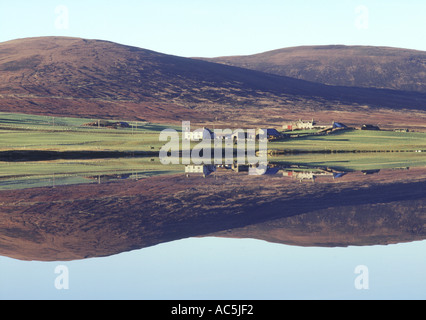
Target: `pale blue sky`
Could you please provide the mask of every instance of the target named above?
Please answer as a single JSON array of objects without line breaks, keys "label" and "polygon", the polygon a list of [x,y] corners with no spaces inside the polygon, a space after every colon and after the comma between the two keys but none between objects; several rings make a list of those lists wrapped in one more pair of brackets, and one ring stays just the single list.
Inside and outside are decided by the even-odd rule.
[{"label": "pale blue sky", "polygon": [[[280,48],[303,45],[347,44],[391,46],[422,50],[426,50],[425,32],[426,28],[426,1],[422,0],[322,0],[287,1],[273,0],[254,1],[250,0],[218,0],[214,1],[194,0],[173,1],[169,0],[124,0],[118,1],[100,0],[43,0],[39,1],[15,0],[0,3],[0,42],[18,38],[55,35],[107,40],[166,53],[190,57],[197,56],[211,57],[216,56],[257,53]],[[56,24],[59,14],[55,13],[55,8],[62,5],[68,9],[68,29],[58,29]]]}]

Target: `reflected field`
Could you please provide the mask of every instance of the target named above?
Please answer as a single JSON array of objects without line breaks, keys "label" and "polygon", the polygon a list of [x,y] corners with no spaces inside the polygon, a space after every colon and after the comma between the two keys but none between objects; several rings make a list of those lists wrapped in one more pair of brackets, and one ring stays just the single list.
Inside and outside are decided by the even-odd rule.
[{"label": "reflected field", "polygon": [[[120,157],[122,158],[98,159],[87,159],[36,161],[20,161],[10,162],[0,161],[0,190],[8,190],[41,187],[52,187],[69,184],[99,183],[103,181],[127,179],[138,179],[160,175],[186,173],[197,172],[203,172],[208,175],[217,170],[226,169],[233,169],[233,171],[246,170],[247,166],[235,166],[237,163],[212,167],[211,165],[202,166],[168,165],[163,165],[157,157]],[[297,168],[309,170],[315,169],[339,172],[370,171],[388,169],[404,169],[416,167],[426,167],[426,153],[402,152],[400,153],[369,153],[305,154],[273,156],[268,156],[268,170],[267,174],[272,175]],[[180,159],[179,163],[184,163]]]},{"label": "reflected field", "polygon": [[423,154],[409,154],[411,162],[401,154],[387,160],[372,155],[351,160],[341,155],[327,155],[324,167],[324,158],[303,156],[287,157],[270,157],[266,174],[258,176],[248,175],[245,167],[235,165],[225,166],[162,166],[157,159],[140,158],[76,161],[64,161],[2,164],[4,173],[7,166],[28,166],[20,177],[3,173],[0,184],[3,189],[0,193],[0,255],[15,259],[45,261],[66,261],[111,256],[172,241],[194,237],[248,238],[295,246],[324,247],[367,246],[424,240],[426,233],[424,229],[426,169]]}]

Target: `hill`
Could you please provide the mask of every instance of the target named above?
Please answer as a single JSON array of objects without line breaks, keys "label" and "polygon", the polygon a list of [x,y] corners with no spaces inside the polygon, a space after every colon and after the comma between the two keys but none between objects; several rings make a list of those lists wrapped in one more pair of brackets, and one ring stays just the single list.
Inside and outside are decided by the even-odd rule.
[{"label": "hill", "polygon": [[328,118],[331,110],[349,112],[358,115],[372,110],[378,115],[386,114],[382,110],[401,112],[392,118],[401,119],[404,114],[403,109],[417,110],[414,119],[421,119],[426,105],[426,94],[403,91],[362,88],[335,87],[268,73],[194,59],[179,57],[105,41],[58,37],[43,37],[14,40],[0,44],[0,111],[62,116],[95,117],[136,120],[144,119],[154,122],[178,122],[184,120],[203,122],[215,119],[225,123],[236,122],[281,122],[284,115],[291,113],[297,116],[305,114],[311,118],[314,111],[317,118],[321,112]]},{"label": "hill", "polygon": [[260,71],[330,85],[376,88],[422,92],[426,92],[426,52],[406,49],[386,47],[330,45],[331,46],[304,46],[280,49],[253,55],[243,56],[220,57],[206,60]]}]

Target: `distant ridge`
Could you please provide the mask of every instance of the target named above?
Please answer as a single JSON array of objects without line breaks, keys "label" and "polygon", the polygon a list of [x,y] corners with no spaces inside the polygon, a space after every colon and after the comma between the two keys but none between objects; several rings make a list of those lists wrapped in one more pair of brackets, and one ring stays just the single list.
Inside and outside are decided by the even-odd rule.
[{"label": "distant ridge", "polygon": [[137,119],[144,119],[155,122],[176,122],[187,120],[202,122],[214,119],[242,121],[248,109],[253,113],[248,118],[269,121],[272,108],[276,111],[276,117],[281,118],[284,113],[342,111],[358,112],[370,109],[399,111],[407,109],[423,112],[426,107],[426,93],[419,92],[382,89],[337,87],[270,73],[270,70],[251,70],[245,66],[233,66],[164,54],[144,49],[122,45],[107,41],[60,37],[42,37],[21,39],[0,43],[0,111],[50,115]]},{"label": "distant ridge", "polygon": [[252,55],[221,57],[204,60],[256,70],[273,74],[291,77],[329,85],[379,88],[409,91],[426,92],[426,52],[400,48],[363,46],[327,45],[329,46],[303,46],[280,49]]}]

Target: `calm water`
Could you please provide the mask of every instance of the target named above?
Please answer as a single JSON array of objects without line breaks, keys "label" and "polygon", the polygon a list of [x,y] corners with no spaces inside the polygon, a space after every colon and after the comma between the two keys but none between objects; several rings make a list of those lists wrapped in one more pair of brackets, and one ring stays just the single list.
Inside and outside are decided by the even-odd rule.
[{"label": "calm water", "polygon": [[426,258],[425,203],[426,168],[418,167],[344,172],[328,168],[311,168],[294,166],[271,166],[265,176],[249,176],[244,168],[182,167],[171,170],[145,172],[136,168],[127,173],[50,175],[2,179],[0,225],[0,299],[299,299],[424,299],[426,284]]},{"label": "calm water", "polygon": [[[426,267],[425,241],[397,245],[339,248],[304,248],[293,246],[273,244],[261,241],[248,239],[238,240],[215,238],[181,240],[111,257],[69,262],[23,262],[4,257],[0,259],[2,267],[0,298],[5,299],[180,299],[425,299],[426,276],[424,271]],[[65,265],[69,270],[69,290],[59,290],[55,288],[55,268],[59,265]],[[359,265],[366,265],[369,271],[369,290],[360,290],[355,287],[356,274],[354,269]]]}]

